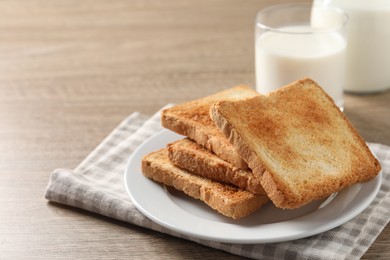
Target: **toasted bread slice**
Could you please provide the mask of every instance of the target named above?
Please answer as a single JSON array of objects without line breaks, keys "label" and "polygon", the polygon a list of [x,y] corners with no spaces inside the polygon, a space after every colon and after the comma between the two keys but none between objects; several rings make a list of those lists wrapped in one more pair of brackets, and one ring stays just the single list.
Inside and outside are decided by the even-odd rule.
[{"label": "toasted bread slice", "polygon": [[250,214],[258,209],[268,201],[267,195],[255,195],[247,191],[239,189],[235,187],[207,179],[197,175],[192,174],[173,165],[168,158],[168,152],[166,148],[163,149],[152,153],[145,156],[142,161],[142,170],[144,175],[149,178],[182,191],[193,198],[199,199],[206,203],[209,206],[224,215],[236,219],[241,218]]},{"label": "toasted bread slice", "polygon": [[221,100],[235,100],[260,95],[249,87],[243,86],[238,86],[233,88],[205,97],[178,105],[175,106],[162,111],[162,125],[167,128],[175,132],[186,136],[215,153],[222,159],[231,163],[235,166],[242,169],[247,168],[247,164],[237,153],[233,147],[215,125],[213,121],[210,119],[209,112],[211,105]]},{"label": "toasted bread slice", "polygon": [[266,96],[259,96],[243,101],[221,101],[210,108],[211,117],[244,159],[248,162],[250,168],[261,177],[261,183],[269,197],[278,208],[297,208],[313,200],[325,197],[349,185],[370,180],[378,174],[381,168],[380,164],[372,154],[362,138],[327,94],[313,81],[309,79],[305,79],[294,82]]},{"label": "toasted bread slice", "polygon": [[219,157],[190,139],[186,138],[175,142],[168,144],[169,157],[172,163],[178,167],[193,173],[215,181],[231,184],[245,190],[247,190],[255,194],[266,194],[260,183],[260,178],[249,169],[243,170],[233,166],[233,165],[219,158]]}]

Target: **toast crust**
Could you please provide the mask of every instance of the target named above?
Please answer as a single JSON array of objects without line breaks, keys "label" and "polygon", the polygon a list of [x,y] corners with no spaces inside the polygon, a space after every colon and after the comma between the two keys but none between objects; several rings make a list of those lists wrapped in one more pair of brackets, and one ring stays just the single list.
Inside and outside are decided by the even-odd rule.
[{"label": "toast crust", "polygon": [[235,187],[217,182],[193,174],[172,165],[168,157],[168,152],[166,148],[159,150],[151,153],[145,156],[142,161],[142,171],[145,176],[153,180],[175,188],[182,191],[193,198],[198,199],[202,201],[215,210],[228,217],[235,219],[244,217],[252,213],[258,209],[268,201],[268,197],[264,195],[256,195],[244,190],[239,189]]},{"label": "toast crust", "polygon": [[215,125],[213,121],[210,119],[209,112],[210,106],[221,100],[235,100],[260,95],[248,86],[238,86],[233,88],[222,91],[212,95],[188,102],[163,110],[161,116],[162,126],[182,135],[186,136],[218,155],[222,159],[231,163],[238,168],[245,169],[248,167],[247,163],[243,160],[224,136]]},{"label": "toast crust", "polygon": [[332,100],[313,80],[307,78],[292,83],[266,96],[259,96],[241,101],[221,101],[211,107],[210,116],[243,158],[247,161],[250,168],[261,177],[261,183],[269,197],[278,208],[297,208],[313,200],[325,197],[355,183],[371,180],[379,173],[381,166],[369,149],[362,138]]},{"label": "toast crust", "polygon": [[266,194],[260,183],[260,178],[249,169],[243,170],[233,166],[233,165],[221,159],[217,156],[193,141],[187,138],[185,138],[169,144],[168,145],[169,158],[174,165],[180,168],[201,176],[217,181],[234,185],[242,189],[247,190],[255,194]]}]

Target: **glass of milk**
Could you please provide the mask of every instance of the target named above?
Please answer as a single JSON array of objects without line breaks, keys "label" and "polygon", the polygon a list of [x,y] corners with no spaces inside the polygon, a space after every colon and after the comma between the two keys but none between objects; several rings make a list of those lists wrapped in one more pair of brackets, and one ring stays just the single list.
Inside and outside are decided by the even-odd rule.
[{"label": "glass of milk", "polygon": [[[272,6],[259,11],[256,16],[255,33],[256,88],[259,93],[265,94],[294,81],[308,76],[315,81],[322,87],[341,109],[343,108],[343,88],[346,65],[346,48],[347,44],[345,33],[348,17],[342,10],[335,7],[321,7],[321,16],[314,15],[317,11],[315,6],[303,3],[292,3]],[[331,16],[333,19],[324,19]]]}]

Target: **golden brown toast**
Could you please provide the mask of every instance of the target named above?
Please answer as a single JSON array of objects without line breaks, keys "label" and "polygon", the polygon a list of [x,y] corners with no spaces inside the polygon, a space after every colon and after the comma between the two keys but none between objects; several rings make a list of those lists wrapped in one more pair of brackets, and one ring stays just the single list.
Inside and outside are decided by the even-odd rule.
[{"label": "golden brown toast", "polygon": [[258,93],[249,87],[245,86],[239,86],[225,90],[209,96],[181,104],[175,106],[162,111],[162,125],[167,128],[179,134],[186,136],[215,153],[222,159],[231,163],[235,166],[242,169],[247,168],[247,164],[237,153],[233,147],[215,125],[213,121],[210,119],[209,112],[211,105],[221,100],[236,100],[259,95]]},{"label": "golden brown toast", "polygon": [[249,169],[243,170],[233,166],[233,165],[219,158],[219,157],[190,139],[186,138],[169,144],[168,145],[169,158],[173,164],[180,168],[212,180],[225,183],[231,184],[245,190],[247,190],[255,194],[266,194],[260,183],[260,178]]},{"label": "golden brown toast", "polygon": [[210,112],[211,118],[235,147],[240,155],[247,161],[254,173],[261,177],[261,183],[269,197],[278,208],[297,208],[313,200],[323,198],[352,184],[373,179],[379,172],[381,167],[378,161],[372,154],[362,138],[328,95],[313,81],[309,79],[304,79],[292,83],[266,96],[258,96],[242,101],[221,101],[211,107]]},{"label": "golden brown toast", "polygon": [[207,179],[197,175],[192,174],[175,166],[169,161],[167,148],[148,154],[142,159],[142,171],[145,176],[156,181],[175,188],[182,191],[193,198],[199,199],[215,210],[228,217],[235,219],[244,217],[252,213],[258,209],[268,201],[267,195],[255,195],[247,191],[228,185]]}]

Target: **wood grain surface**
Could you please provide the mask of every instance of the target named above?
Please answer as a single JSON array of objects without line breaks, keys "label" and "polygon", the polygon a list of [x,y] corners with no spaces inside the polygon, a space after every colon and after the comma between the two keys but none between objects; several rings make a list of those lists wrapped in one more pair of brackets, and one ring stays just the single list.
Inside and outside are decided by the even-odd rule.
[{"label": "wood grain surface", "polygon": [[[157,259],[209,259],[214,258],[237,259],[237,256],[76,209],[47,202],[43,197],[50,173],[57,168],[73,168],[88,155],[115,126],[130,113],[137,111],[150,115],[167,103],[178,103],[216,92],[238,84],[254,85],[253,21],[257,11],[267,5],[290,1],[218,0],[183,1],[177,0],[162,1],[154,0],[111,1],[95,0],[55,0],[5,0],[0,2],[0,232],[0,259]],[[345,95],[345,112],[366,141],[390,145],[390,91],[373,95]],[[390,258],[390,230],[387,226],[365,255],[365,259]]]}]

